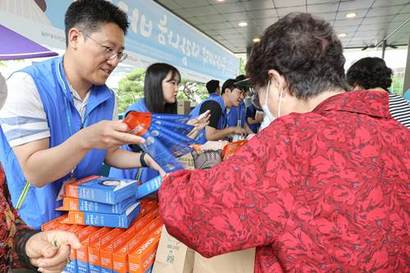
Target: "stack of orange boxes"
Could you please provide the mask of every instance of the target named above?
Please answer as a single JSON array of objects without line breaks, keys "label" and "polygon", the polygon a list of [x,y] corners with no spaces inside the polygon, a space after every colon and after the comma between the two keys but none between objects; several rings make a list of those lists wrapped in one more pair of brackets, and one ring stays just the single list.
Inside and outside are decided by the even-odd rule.
[{"label": "stack of orange boxes", "polygon": [[146,268],[146,271],[132,271],[135,272],[147,272],[153,263],[161,229],[162,223],[159,217],[159,210],[156,201],[152,200],[143,200],[141,203],[141,211],[139,215],[132,223],[128,229],[101,227],[88,226],[72,224],[66,224],[67,218],[66,214],[47,223],[42,226],[42,230],[54,230],[56,229],[69,231],[75,233],[80,240],[82,245],[80,249],[76,250],[72,250],[70,257],[71,262],[66,267],[64,271],[70,273],[96,273],[131,272],[131,268]]}]

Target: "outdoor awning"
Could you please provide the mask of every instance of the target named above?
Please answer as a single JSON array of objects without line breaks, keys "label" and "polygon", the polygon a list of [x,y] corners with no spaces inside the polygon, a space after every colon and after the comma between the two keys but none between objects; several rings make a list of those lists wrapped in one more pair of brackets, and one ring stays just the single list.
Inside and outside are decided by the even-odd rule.
[{"label": "outdoor awning", "polygon": [[59,54],[52,51],[38,44],[27,38],[0,24],[0,60],[11,60],[33,58],[55,56]]}]

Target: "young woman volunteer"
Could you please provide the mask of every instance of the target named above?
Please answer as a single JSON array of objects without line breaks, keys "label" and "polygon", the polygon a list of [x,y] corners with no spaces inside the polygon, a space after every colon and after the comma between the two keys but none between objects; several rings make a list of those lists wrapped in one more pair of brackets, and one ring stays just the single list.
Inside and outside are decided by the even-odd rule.
[{"label": "young woman volunteer", "polygon": [[[126,114],[131,111],[158,113],[177,114],[177,99],[178,87],[181,80],[181,75],[177,68],[171,65],[164,63],[154,63],[147,68],[144,83],[144,97],[128,107],[126,111]],[[111,168],[109,176],[115,178],[137,179],[144,182],[160,174],[156,171],[146,167],[143,168],[123,169]],[[207,113],[194,120],[190,120],[188,123],[195,126],[194,130],[190,134],[189,136],[194,137],[197,132],[207,124],[208,117]],[[136,152],[142,151],[138,145],[127,145],[122,148]],[[142,163],[144,163],[144,156],[142,156]]]}]

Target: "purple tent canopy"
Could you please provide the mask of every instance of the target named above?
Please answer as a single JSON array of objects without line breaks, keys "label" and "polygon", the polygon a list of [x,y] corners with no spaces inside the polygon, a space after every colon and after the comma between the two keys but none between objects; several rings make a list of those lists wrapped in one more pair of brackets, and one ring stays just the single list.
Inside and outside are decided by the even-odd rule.
[{"label": "purple tent canopy", "polygon": [[0,24],[0,60],[11,60],[33,58],[55,56],[59,54],[50,50],[42,46],[19,34],[11,30]]}]

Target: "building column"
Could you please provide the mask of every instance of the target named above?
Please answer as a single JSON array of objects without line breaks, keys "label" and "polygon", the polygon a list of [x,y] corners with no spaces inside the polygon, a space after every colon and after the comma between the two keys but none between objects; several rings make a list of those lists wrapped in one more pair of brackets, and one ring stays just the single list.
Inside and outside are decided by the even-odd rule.
[{"label": "building column", "polygon": [[406,63],[404,79],[403,90],[403,95],[406,90],[410,89],[410,36],[409,34],[409,39],[407,55],[407,59]]}]

